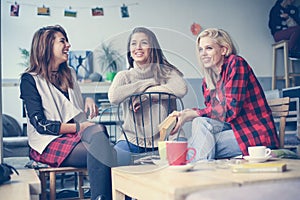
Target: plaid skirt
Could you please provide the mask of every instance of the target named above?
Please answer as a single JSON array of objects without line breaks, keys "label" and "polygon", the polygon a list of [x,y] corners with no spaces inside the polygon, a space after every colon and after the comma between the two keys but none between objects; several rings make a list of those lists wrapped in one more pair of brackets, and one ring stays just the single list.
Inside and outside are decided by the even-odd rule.
[{"label": "plaid skirt", "polygon": [[52,167],[59,167],[71,152],[75,146],[79,143],[81,139],[81,135],[79,134],[69,133],[71,134],[64,134],[60,137],[57,138],[50,143],[43,152],[44,153],[40,154],[36,151],[34,149],[30,149],[30,157],[34,160],[42,163],[47,164]]}]

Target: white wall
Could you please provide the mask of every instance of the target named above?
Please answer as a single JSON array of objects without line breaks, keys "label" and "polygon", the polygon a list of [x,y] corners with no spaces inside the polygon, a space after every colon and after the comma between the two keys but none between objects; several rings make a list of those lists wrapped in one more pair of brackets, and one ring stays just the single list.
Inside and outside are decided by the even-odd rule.
[{"label": "white wall", "polygon": [[[16,1],[21,5],[19,17],[13,17],[9,16],[10,6],[14,1],[1,0],[2,52],[2,78],[7,79],[17,79],[24,68],[18,64],[22,61],[18,47],[29,49],[31,40],[34,32],[39,28],[46,25],[60,24],[66,28],[72,46],[72,50],[93,50],[104,40],[113,40],[124,55],[128,35],[130,30],[136,26],[143,26],[150,27],[157,35],[163,49],[165,49],[167,58],[184,72],[186,77],[191,78],[199,77],[199,73],[194,69],[197,64],[194,51],[195,47],[195,38],[190,31],[190,25],[194,22],[200,23],[203,28],[212,27],[218,27],[227,30],[232,36],[239,47],[240,54],[246,58],[258,76],[271,76],[271,44],[273,40],[267,26],[269,10],[276,0],[188,0],[184,1],[180,0],[101,0],[53,0],[49,1],[39,0],[22,0]],[[37,16],[36,9],[43,5],[50,7],[51,16]],[[97,6],[104,8],[104,17],[91,17],[91,8]],[[78,12],[76,18],[64,17],[62,11],[70,6]],[[120,18],[120,6],[124,3],[128,5],[130,18]]]}]

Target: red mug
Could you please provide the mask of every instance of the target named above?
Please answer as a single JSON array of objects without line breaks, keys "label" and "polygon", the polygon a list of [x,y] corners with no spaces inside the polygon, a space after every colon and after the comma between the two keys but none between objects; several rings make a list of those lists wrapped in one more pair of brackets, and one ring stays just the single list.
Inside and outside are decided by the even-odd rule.
[{"label": "red mug", "polygon": [[[185,141],[168,141],[166,142],[167,158],[169,165],[184,165],[190,162],[195,158],[196,154],[196,149],[194,148],[189,148],[187,147],[188,143]],[[193,150],[193,156],[189,159],[187,161],[187,152],[191,150],[192,152]]]}]

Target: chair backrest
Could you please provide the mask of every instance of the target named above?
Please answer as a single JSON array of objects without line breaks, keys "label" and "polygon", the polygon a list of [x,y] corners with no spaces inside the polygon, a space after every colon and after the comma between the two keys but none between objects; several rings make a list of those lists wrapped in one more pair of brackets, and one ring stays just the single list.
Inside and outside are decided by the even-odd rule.
[{"label": "chair backrest", "polygon": [[[136,145],[143,148],[143,152],[148,151],[156,151],[156,144],[159,139],[159,129],[158,125],[172,112],[175,110],[182,110],[184,106],[182,99],[173,94],[168,93],[164,92],[145,92],[131,95],[121,102],[118,106],[118,120],[125,123],[120,123],[121,130],[125,137],[128,143],[128,132],[130,132],[130,137],[135,137]],[[151,146],[147,145],[147,140],[151,139]],[[139,107],[137,111],[134,110],[135,107]],[[176,135],[179,137],[180,132]]]},{"label": "chair backrest", "polygon": [[287,117],[287,126],[286,134],[293,134],[299,138],[300,138],[300,109],[299,98],[297,97],[294,97],[290,98],[289,114]]},{"label": "chair backrest", "polygon": [[272,111],[272,113],[275,123],[279,123],[279,131],[278,129],[279,134],[280,148],[283,148],[284,146],[285,129],[286,125],[286,121],[287,117],[289,114],[289,108],[290,98],[288,97],[283,97],[285,98],[267,99],[268,104]]}]

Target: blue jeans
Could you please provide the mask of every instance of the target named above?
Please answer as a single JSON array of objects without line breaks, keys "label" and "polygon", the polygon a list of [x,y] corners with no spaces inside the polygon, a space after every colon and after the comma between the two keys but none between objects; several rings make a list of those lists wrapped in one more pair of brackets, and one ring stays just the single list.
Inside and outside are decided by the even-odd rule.
[{"label": "blue jeans", "polygon": [[143,153],[148,151],[148,152],[153,150],[155,151],[159,148],[153,148],[155,149],[149,148],[145,148],[147,149],[138,146],[131,143],[129,143],[130,147],[129,149],[128,143],[124,140],[120,140],[122,141],[118,141],[116,145],[115,143],[114,149],[116,150],[117,154],[117,155],[118,166],[124,166],[132,164],[132,157],[131,159],[132,153]]},{"label": "blue jeans", "polygon": [[[242,154],[233,132],[229,123],[223,122],[204,117],[198,117],[193,120],[192,125],[192,133],[191,138],[188,139],[189,147],[195,148],[197,152],[194,161],[202,160],[206,159],[206,160],[226,158],[234,157]],[[189,157],[193,155],[189,155]]]},{"label": "blue jeans", "polygon": [[[124,140],[120,140],[122,141],[116,142],[118,143],[114,146],[124,150],[125,151],[131,152],[130,151],[133,153],[143,153],[148,151],[152,151],[152,148],[143,148],[131,143],[129,143],[130,147],[129,149],[128,143]],[[157,150],[157,147],[153,149],[153,150]]]}]

